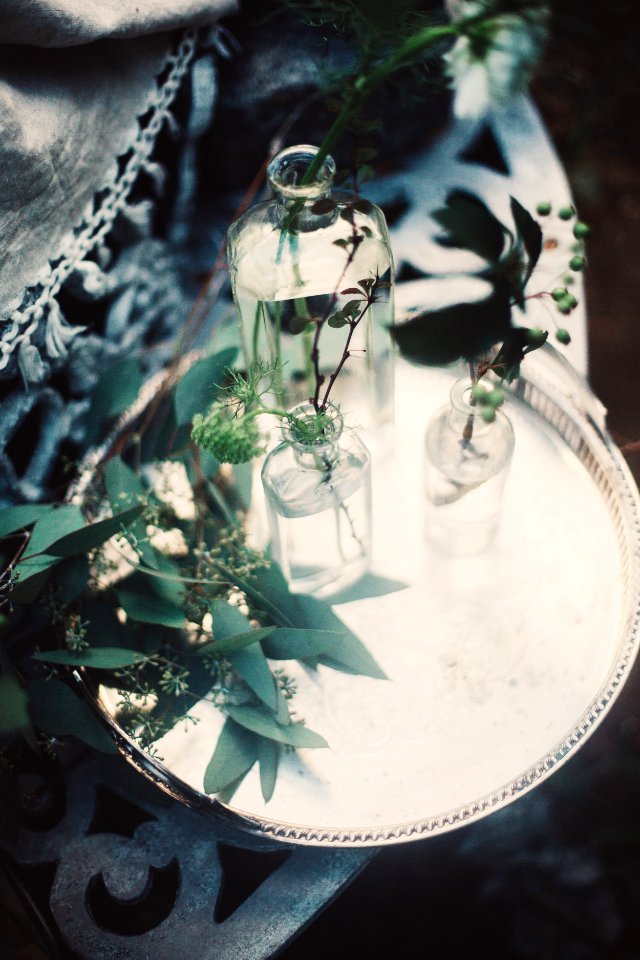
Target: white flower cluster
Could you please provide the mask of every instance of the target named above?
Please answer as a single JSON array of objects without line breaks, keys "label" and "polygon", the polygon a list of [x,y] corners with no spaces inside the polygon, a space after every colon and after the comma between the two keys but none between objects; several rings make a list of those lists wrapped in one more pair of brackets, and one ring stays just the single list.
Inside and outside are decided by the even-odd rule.
[{"label": "white flower cluster", "polygon": [[145,467],[144,473],[155,495],[170,508],[178,519],[191,520],[195,518],[196,513],[193,493],[184,464],[177,461],[163,461]]},{"label": "white flower cluster", "polygon": [[[514,94],[524,89],[539,58],[546,38],[549,10],[545,3],[533,2],[527,5],[516,4],[513,11],[505,10],[503,3],[489,23],[484,23],[476,29],[474,23],[470,24],[468,31],[458,37],[453,47],[444,57],[446,71],[454,91],[454,114],[460,118],[478,118],[492,108],[504,106]],[[476,17],[490,17],[496,0],[449,0],[448,9],[454,22]]]}]

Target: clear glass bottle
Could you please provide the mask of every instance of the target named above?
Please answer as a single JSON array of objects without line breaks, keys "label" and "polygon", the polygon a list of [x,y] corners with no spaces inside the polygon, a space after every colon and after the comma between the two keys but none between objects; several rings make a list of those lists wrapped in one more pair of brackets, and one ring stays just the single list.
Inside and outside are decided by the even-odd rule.
[{"label": "clear glass bottle", "polygon": [[[369,451],[354,431],[343,429],[343,419],[337,408],[329,404],[326,411],[330,418],[330,425],[322,439],[314,442],[305,442],[289,423],[283,427],[284,442],[270,452],[263,465],[262,479],[266,500],[274,559],[278,562],[293,591],[327,596],[354,583],[369,569],[371,550],[371,476]],[[293,411],[296,416],[311,416],[315,412],[312,403],[299,404]]]},{"label": "clear glass bottle", "polygon": [[498,533],[504,487],[514,449],[514,434],[510,421],[501,409],[497,409],[495,420],[489,423],[482,416],[483,406],[472,403],[472,390],[468,379],[455,382],[451,391],[450,402],[437,412],[427,427],[425,442],[426,537],[429,543],[450,555],[465,556],[481,553],[492,545]]},{"label": "clear glass bottle", "polygon": [[353,425],[364,431],[368,441],[376,445],[383,428],[393,425],[393,356],[389,327],[393,321],[393,265],[388,232],[382,210],[366,200],[331,193],[336,164],[328,155],[312,182],[304,186],[301,181],[318,151],[314,146],[302,145],[281,150],[268,167],[268,178],[275,198],[251,208],[228,229],[227,253],[234,297],[240,320],[243,353],[247,364],[256,358],[281,361],[284,382],[278,399],[287,407],[314,397],[316,379],[312,354],[317,324],[322,323],[318,343],[318,370],[325,381],[317,395],[321,403],[331,375],[341,361],[350,327],[329,321],[350,302],[361,311],[365,303],[358,292],[361,281],[376,281],[375,300],[365,311],[349,342],[349,356],[331,390],[331,400],[337,403]]}]

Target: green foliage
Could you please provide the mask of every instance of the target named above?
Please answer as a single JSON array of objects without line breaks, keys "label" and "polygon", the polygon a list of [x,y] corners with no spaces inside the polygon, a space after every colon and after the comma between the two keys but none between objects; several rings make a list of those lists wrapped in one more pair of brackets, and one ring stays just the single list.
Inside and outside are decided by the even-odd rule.
[{"label": "green foliage", "polygon": [[112,753],[118,752],[114,741],[85,702],[81,699],[61,680],[54,678],[32,680],[27,687],[30,697],[30,710],[37,727],[54,737],[71,735],[101,752]]},{"label": "green foliage", "polygon": [[15,677],[10,675],[0,675],[0,735],[15,733],[29,728],[31,723],[27,707],[29,700],[28,695]]},{"label": "green foliage", "polygon": [[101,375],[94,391],[85,426],[85,444],[89,447],[98,442],[106,425],[130,406],[137,396],[143,381],[143,372],[140,359],[136,357],[127,357],[110,365]]},{"label": "green foliage", "polygon": [[141,661],[144,657],[139,651],[118,647],[92,649],[88,648],[78,652],[67,650],[56,650],[45,652],[37,652],[32,655],[34,659],[49,663],[70,666],[86,666],[94,669],[111,670],[129,666]]},{"label": "green foliage", "polygon": [[219,393],[224,389],[227,370],[232,366],[236,359],[238,351],[236,348],[230,347],[198,361],[187,371],[178,384],[174,394],[174,408],[176,423],[180,425],[191,423],[195,415],[209,408]]},{"label": "green foliage", "polygon": [[[477,364],[481,376],[489,369],[509,383],[519,374],[520,364],[526,355],[541,346],[548,339],[548,332],[514,325],[512,307],[525,311],[528,297],[527,287],[543,249],[543,233],[539,224],[515,197],[509,198],[514,230],[501,223],[478,197],[459,189],[448,194],[446,206],[434,212],[433,217],[445,231],[439,239],[445,245],[468,249],[486,262],[477,275],[490,284],[493,290],[485,300],[454,304],[435,310],[425,310],[391,330],[402,354],[413,362],[430,365],[446,365],[461,359]],[[537,294],[533,296],[550,296],[560,313],[569,314],[579,302],[565,287],[556,287],[548,294]],[[585,259],[576,254],[569,263],[570,270],[581,270]],[[537,208],[539,215],[549,216],[552,205],[542,201]],[[565,208],[557,215],[564,219],[574,217],[574,208]],[[496,344],[502,344],[491,359],[482,359],[494,349]],[[563,331],[557,339],[562,343],[569,343]],[[485,419],[493,416],[488,408]]]}]

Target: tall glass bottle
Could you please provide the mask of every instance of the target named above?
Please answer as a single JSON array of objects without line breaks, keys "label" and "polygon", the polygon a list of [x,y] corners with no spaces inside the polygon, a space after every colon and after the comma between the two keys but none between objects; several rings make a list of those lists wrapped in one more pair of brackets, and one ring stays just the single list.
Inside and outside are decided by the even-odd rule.
[{"label": "tall glass bottle", "polygon": [[445,553],[459,556],[479,554],[490,547],[495,540],[498,531],[505,483],[514,450],[514,434],[510,421],[501,410],[496,410],[493,423],[484,419],[482,406],[473,403],[471,385],[467,379],[455,382],[451,391],[450,402],[436,413],[427,428],[425,442],[426,535],[428,542]]},{"label": "tall glass bottle", "polygon": [[[321,403],[332,375],[343,357],[349,334],[348,355],[330,396],[353,426],[363,430],[368,440],[377,446],[381,428],[391,427],[393,414],[393,359],[389,328],[393,320],[393,265],[388,233],[382,210],[365,200],[331,193],[336,164],[328,155],[311,184],[301,182],[317,152],[317,147],[303,145],[284,149],[268,166],[268,178],[275,197],[250,209],[229,228],[227,250],[234,297],[240,319],[243,352],[246,364],[258,358],[282,362],[283,380],[279,400],[288,406],[316,397]],[[347,318],[359,320],[353,332]],[[366,291],[373,294],[367,306]]]},{"label": "tall glass bottle", "polygon": [[[293,591],[327,596],[354,583],[369,568],[371,553],[371,477],[369,452],[355,432],[343,429],[343,420],[337,408],[329,403],[326,412],[329,416],[329,424],[322,438],[313,442],[304,441],[295,427],[288,424],[283,428],[284,442],[270,452],[263,465],[262,480],[266,498],[274,559],[278,562]],[[297,416],[315,416],[315,410],[311,403],[303,403],[291,411]]]}]

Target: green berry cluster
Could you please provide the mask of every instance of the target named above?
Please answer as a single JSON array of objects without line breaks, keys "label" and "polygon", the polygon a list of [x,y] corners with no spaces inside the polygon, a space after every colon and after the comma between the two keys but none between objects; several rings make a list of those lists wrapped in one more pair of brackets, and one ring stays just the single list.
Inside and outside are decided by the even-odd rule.
[{"label": "green berry cluster", "polygon": [[[569,315],[579,303],[576,297],[566,288],[574,282],[573,274],[582,271],[587,263],[584,254],[584,241],[590,231],[589,226],[576,218],[573,228],[573,235],[576,241],[572,245],[572,255],[568,264],[568,270],[563,277],[564,286],[557,287],[551,291],[551,296],[559,312],[563,315]],[[568,222],[577,216],[575,208],[571,206],[563,206],[557,212],[558,219]],[[556,331],[556,340],[564,345],[571,343],[570,331],[563,327],[559,327]],[[537,213],[541,216],[549,216],[552,212],[552,205],[546,200],[537,205]]]},{"label": "green berry cluster", "polygon": [[504,403],[505,395],[504,390],[498,386],[489,389],[483,385],[477,383],[472,386],[472,401],[481,408],[481,415],[483,420],[488,423],[494,422],[496,418],[496,410]]}]

